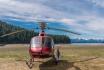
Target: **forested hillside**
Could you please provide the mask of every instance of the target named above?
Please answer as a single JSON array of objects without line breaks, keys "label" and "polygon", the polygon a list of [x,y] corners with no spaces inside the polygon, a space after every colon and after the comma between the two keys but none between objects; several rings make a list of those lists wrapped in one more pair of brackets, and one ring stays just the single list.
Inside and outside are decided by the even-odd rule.
[{"label": "forested hillside", "polygon": [[[32,37],[37,35],[39,34],[31,30],[29,30],[19,27],[8,24],[6,22],[0,21],[0,36],[5,34],[19,30],[25,30],[25,31],[15,34],[1,38],[0,39],[0,43],[29,43]],[[57,43],[69,43],[70,41],[69,37],[68,37],[64,35],[49,35],[52,36],[56,44]]]}]

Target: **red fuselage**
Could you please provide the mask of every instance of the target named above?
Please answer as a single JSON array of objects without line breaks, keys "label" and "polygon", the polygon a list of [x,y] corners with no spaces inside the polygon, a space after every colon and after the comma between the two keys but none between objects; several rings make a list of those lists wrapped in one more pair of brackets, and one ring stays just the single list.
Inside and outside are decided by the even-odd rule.
[{"label": "red fuselage", "polygon": [[43,58],[44,57],[48,57],[52,56],[53,50],[54,45],[53,42],[52,38],[51,38],[47,36],[35,36],[37,37],[33,37],[30,44],[29,52],[32,57]]}]

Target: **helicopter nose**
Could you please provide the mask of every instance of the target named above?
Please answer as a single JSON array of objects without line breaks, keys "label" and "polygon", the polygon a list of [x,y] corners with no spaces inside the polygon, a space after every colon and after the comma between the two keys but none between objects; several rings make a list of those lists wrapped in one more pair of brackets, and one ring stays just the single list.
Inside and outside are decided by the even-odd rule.
[{"label": "helicopter nose", "polygon": [[42,48],[40,47],[36,48],[31,48],[30,51],[33,52],[41,52],[42,50]]}]

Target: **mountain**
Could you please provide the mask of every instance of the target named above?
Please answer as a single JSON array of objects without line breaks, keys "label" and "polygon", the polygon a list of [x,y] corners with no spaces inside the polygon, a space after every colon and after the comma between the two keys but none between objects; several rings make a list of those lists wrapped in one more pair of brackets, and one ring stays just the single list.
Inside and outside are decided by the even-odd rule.
[{"label": "mountain", "polygon": [[[8,33],[14,32],[18,30],[25,30],[25,31],[15,34],[1,38],[0,39],[0,43],[29,43],[31,39],[33,36],[37,36],[38,34],[38,33],[31,30],[29,30],[24,28],[18,27],[20,26],[16,26],[9,24],[5,23],[7,22],[0,21],[0,36]],[[69,43],[69,39],[70,41],[69,37],[68,37],[64,35],[49,35],[52,36],[56,44],[57,43]]]},{"label": "mountain", "polygon": [[102,39],[71,39],[71,43],[104,43],[104,39],[100,40]]}]

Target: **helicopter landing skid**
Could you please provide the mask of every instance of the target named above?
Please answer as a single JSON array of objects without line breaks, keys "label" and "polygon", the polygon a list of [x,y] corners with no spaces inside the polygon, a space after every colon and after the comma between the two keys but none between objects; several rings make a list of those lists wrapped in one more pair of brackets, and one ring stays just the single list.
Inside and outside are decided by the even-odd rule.
[{"label": "helicopter landing skid", "polygon": [[26,61],[26,64],[31,70],[33,66],[34,59],[30,59],[29,61]]},{"label": "helicopter landing skid", "polygon": [[36,59],[38,60],[34,60],[34,58],[32,58],[28,61],[26,61],[26,65],[31,69],[32,69],[34,64],[32,63],[37,62],[45,62],[41,60]]}]

